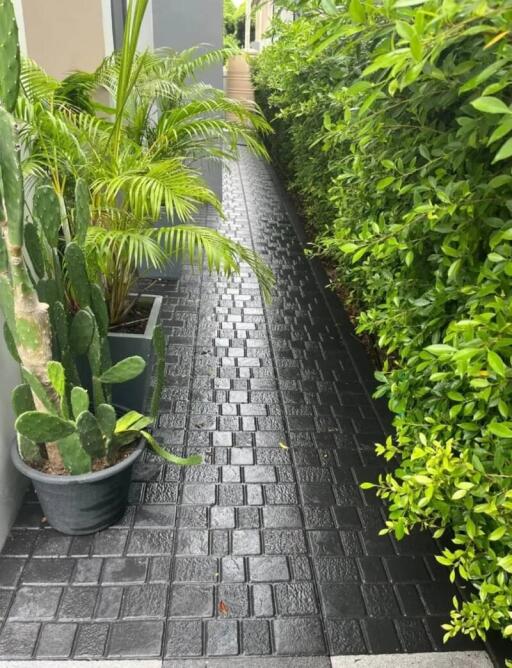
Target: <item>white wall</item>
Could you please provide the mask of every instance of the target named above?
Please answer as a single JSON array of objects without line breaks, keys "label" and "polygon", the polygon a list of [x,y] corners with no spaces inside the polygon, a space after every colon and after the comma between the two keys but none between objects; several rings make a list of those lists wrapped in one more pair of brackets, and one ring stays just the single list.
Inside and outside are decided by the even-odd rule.
[{"label": "white wall", "polygon": [[[14,438],[14,418],[11,406],[10,394],[12,389],[20,382],[18,365],[14,361],[7,350],[2,334],[0,341],[0,367],[1,371],[0,398],[0,549],[3,544],[8,533],[11,525],[14,520],[26,487],[26,481],[16,471],[10,461],[10,448]],[[3,321],[0,317],[0,324],[3,332]]]}]

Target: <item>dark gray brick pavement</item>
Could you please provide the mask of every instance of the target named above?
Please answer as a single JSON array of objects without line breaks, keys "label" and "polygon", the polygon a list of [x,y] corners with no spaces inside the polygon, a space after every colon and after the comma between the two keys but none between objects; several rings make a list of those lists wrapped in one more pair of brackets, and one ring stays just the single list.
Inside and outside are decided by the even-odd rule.
[{"label": "dark gray brick pavement", "polygon": [[[277,286],[272,304],[263,304],[257,282],[247,268],[231,280],[186,268],[181,281],[152,287],[164,295],[163,319],[168,343],[165,390],[156,434],[165,447],[179,454],[202,453],[205,465],[183,471],[166,465],[147,451],[134,473],[129,510],[119,525],[94,536],[67,538],[44,526],[35,496],[29,494],[0,557],[0,658],[165,658],[168,668],[195,656],[230,657],[261,657],[312,656],[310,665],[323,666],[325,655],[442,650],[440,625],[447,617],[453,589],[433,558],[436,547],[429,537],[419,535],[401,543],[377,535],[384,522],[383,510],[372,494],[361,492],[359,481],[374,479],[384,464],[374,456],[373,442],[383,438],[388,425],[384,411],[369,398],[367,362],[336,299],[322,289],[318,271],[302,253],[302,241],[268,167],[244,151],[241,162],[225,175],[225,221],[206,211],[203,220],[259,251],[276,272]],[[459,639],[449,644],[452,649],[468,648],[468,641]]]}]

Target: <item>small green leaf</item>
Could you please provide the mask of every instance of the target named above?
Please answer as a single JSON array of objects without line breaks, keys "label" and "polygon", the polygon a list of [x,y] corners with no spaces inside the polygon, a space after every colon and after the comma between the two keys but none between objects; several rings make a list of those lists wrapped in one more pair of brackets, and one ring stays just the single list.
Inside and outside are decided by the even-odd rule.
[{"label": "small green leaf", "polygon": [[73,415],[76,421],[81,413],[89,409],[89,398],[87,390],[81,387],[76,386],[72,388],[71,393],[71,403]]},{"label": "small green leaf", "polygon": [[204,461],[200,455],[191,455],[186,458],[179,457],[162,448],[156,441],[152,435],[145,431],[141,431],[141,435],[146,439],[150,446],[155,452],[157,454],[166,460],[177,465],[198,465]]},{"label": "small green leaf", "polygon": [[64,395],[65,389],[65,373],[63,365],[57,361],[49,361],[47,367],[48,377],[52,386],[61,400]]},{"label": "small green leaf", "polygon": [[488,426],[489,432],[499,437],[504,438],[512,438],[512,422],[500,422],[502,423],[495,422],[491,422]]},{"label": "small green leaf", "polygon": [[81,308],[73,317],[69,330],[69,342],[72,352],[76,355],[84,355],[88,352],[94,333],[95,326],[93,317],[89,311]]},{"label": "small green leaf", "polygon": [[424,4],[427,0],[397,0],[394,5],[395,8],[403,8],[416,6]]},{"label": "small green leaf", "polygon": [[503,144],[497,153],[493,160],[493,163],[512,157],[512,136]]},{"label": "small green leaf", "polygon": [[349,242],[350,243],[346,243],[341,246],[341,251],[345,253],[352,253],[358,250],[359,246],[356,244]]},{"label": "small green leaf", "polygon": [[504,377],[507,371],[507,367],[500,356],[494,351],[489,351],[487,355],[487,360],[490,367],[497,375]]},{"label": "small green leaf", "polygon": [[506,531],[506,526],[500,526],[492,532],[489,536],[489,540],[491,541],[495,541],[499,540],[505,535]]},{"label": "small green leaf", "polygon": [[100,404],[96,410],[96,417],[105,438],[110,439],[114,432],[116,425],[116,413],[113,407],[108,404]]},{"label": "small green leaf", "polygon": [[503,101],[498,98],[489,96],[483,96],[472,101],[471,104],[474,108],[485,113],[496,114],[512,114],[512,110]]},{"label": "small green leaf", "polygon": [[337,12],[336,4],[335,4],[334,0],[321,0],[321,3],[322,7],[327,14],[332,15],[336,14]]},{"label": "small green leaf", "polygon": [[135,378],[141,374],[145,368],[146,364],[145,360],[137,355],[123,359],[102,373],[99,379],[102,383],[121,383],[126,382]]},{"label": "small green leaf", "polygon": [[351,0],[349,6],[349,14],[353,21],[357,23],[361,23],[365,21],[366,17],[366,13],[363,5],[361,0]]},{"label": "small green leaf", "polygon": [[441,355],[451,353],[455,353],[456,349],[449,345],[445,344],[433,344],[426,347],[425,350],[430,353],[434,355]]},{"label": "small green leaf", "polygon": [[395,181],[395,177],[391,176],[387,176],[379,180],[376,185],[377,190],[383,190],[385,189]]},{"label": "small green leaf", "polygon": [[91,472],[91,458],[85,451],[82,446],[78,435],[76,432],[60,440],[57,443],[64,465],[71,475],[79,475]]},{"label": "small green leaf", "polygon": [[499,558],[497,564],[502,568],[508,573],[512,573],[512,555],[508,555],[505,557]]},{"label": "small green leaf", "polygon": [[130,411],[118,419],[115,428],[115,433],[120,434],[126,431],[135,431],[144,428],[153,422],[152,417],[147,417],[135,411]]},{"label": "small green leaf", "polygon": [[58,416],[37,411],[27,411],[18,417],[15,424],[16,431],[33,441],[37,443],[44,443],[57,441],[71,434],[75,431],[75,426],[73,422],[63,419]]},{"label": "small green leaf", "polygon": [[88,411],[83,411],[78,417],[76,423],[76,427],[82,447],[92,459],[103,458],[106,454],[105,445],[102,432],[95,416]]}]

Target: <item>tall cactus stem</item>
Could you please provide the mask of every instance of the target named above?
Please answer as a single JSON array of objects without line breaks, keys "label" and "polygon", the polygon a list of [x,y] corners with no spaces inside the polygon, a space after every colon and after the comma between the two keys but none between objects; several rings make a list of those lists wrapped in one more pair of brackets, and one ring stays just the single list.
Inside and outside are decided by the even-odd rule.
[{"label": "tall cactus stem", "polygon": [[[31,282],[23,257],[23,182],[18,155],[16,130],[13,118],[4,108],[0,107],[0,229],[2,234],[10,270],[15,326],[14,336],[22,366],[37,377],[47,392],[52,403],[58,406],[58,399],[48,379],[47,364],[52,358],[52,340],[48,309],[48,304],[39,301],[38,296]],[[53,465],[61,464],[61,458],[56,443],[48,443],[47,448],[48,458]],[[45,411],[38,398],[34,396],[35,405],[38,409]]]}]

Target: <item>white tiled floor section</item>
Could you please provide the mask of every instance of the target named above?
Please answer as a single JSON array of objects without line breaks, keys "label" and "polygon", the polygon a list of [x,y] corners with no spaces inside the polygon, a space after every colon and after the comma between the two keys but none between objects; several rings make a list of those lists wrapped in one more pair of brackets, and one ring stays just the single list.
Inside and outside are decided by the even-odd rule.
[{"label": "white tiled floor section", "polygon": [[[332,668],[492,668],[492,664],[487,654],[483,652],[458,652],[345,656],[331,657],[330,661]],[[190,666],[205,668],[235,667],[240,668],[294,668],[321,668],[328,665],[328,657],[258,658],[239,657],[231,659],[202,659],[182,662],[183,668]],[[0,668],[162,668],[163,664],[161,660],[82,661],[67,660],[65,661],[0,661]]]},{"label": "white tiled floor section", "polygon": [[458,652],[403,654],[377,655],[342,656],[331,658],[332,668],[492,668],[492,664],[487,654],[483,652]]}]

